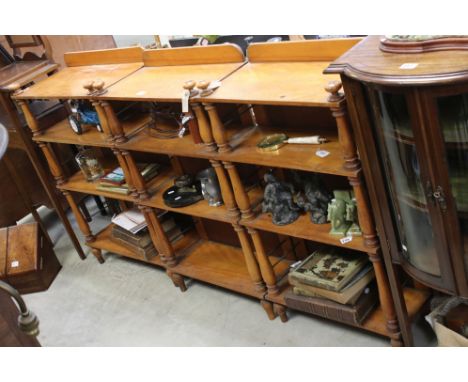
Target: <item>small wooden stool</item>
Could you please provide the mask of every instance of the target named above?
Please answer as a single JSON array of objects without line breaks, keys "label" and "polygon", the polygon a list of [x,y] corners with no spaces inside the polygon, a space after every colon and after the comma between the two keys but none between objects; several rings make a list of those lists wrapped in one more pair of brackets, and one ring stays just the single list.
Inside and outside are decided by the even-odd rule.
[{"label": "small wooden stool", "polygon": [[0,229],[0,279],[8,283],[18,290],[22,294],[47,290],[58,273],[61,268],[61,266],[49,242],[37,223],[31,223]]}]

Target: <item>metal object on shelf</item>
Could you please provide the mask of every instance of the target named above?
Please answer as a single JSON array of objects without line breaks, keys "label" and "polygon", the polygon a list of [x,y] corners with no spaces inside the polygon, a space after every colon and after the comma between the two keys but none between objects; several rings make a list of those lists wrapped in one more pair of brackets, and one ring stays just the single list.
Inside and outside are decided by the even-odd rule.
[{"label": "metal object on shelf", "polygon": [[285,133],[280,133],[278,134],[273,134],[267,136],[257,143],[257,147],[260,151],[267,152],[279,150],[283,146],[288,143],[293,144],[319,144],[327,142],[327,139],[318,135],[305,137],[301,137],[289,138]]},{"label": "metal object on shelf", "polygon": [[223,204],[220,187],[216,173],[213,167],[211,167],[206,169],[199,172],[196,177],[201,182],[201,186],[202,194],[205,200],[207,200],[209,205],[215,207],[220,206]]}]

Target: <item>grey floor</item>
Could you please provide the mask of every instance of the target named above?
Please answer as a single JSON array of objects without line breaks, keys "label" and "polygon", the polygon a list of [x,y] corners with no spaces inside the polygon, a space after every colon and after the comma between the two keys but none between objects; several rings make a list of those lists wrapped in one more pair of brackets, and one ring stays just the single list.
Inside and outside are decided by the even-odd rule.
[{"label": "grey floor", "polygon": [[[325,320],[292,312],[288,323],[283,323],[278,319],[269,322],[258,301],[195,281],[189,281],[187,292],[181,293],[173,284],[162,270],[112,254],[106,254],[106,262],[101,266],[84,246],[89,258],[80,260],[62,226],[53,213],[45,209],[40,212],[46,220],[55,243],[55,251],[63,267],[48,291],[23,296],[27,303],[40,319],[40,331],[39,340],[43,346],[380,346],[390,346],[387,339]],[[425,323],[420,321],[415,331],[418,345],[426,346],[433,343],[433,338]],[[92,228],[96,230],[107,225],[108,218],[102,218],[90,202],[93,217]]]}]

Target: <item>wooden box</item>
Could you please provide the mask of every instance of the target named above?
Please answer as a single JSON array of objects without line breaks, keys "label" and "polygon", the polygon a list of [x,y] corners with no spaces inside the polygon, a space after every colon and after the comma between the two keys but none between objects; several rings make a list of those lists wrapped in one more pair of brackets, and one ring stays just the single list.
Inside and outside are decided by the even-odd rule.
[{"label": "wooden box", "polygon": [[37,223],[31,223],[0,229],[0,279],[10,284],[21,293],[30,293],[47,290],[61,268],[51,245],[40,229]]}]

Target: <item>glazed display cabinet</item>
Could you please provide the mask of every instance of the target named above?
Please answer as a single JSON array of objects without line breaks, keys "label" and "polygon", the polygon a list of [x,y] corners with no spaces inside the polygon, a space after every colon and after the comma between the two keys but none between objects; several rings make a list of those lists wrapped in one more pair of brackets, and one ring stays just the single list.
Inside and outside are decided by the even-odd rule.
[{"label": "glazed display cabinet", "polygon": [[337,60],[326,71],[332,73],[340,73],[347,97],[352,121],[381,240],[386,244],[388,255],[394,263],[399,263],[408,274],[423,284],[445,293],[468,296],[468,83],[468,52],[461,50],[440,51],[423,53],[385,53],[380,48],[381,38],[371,35]]}]

